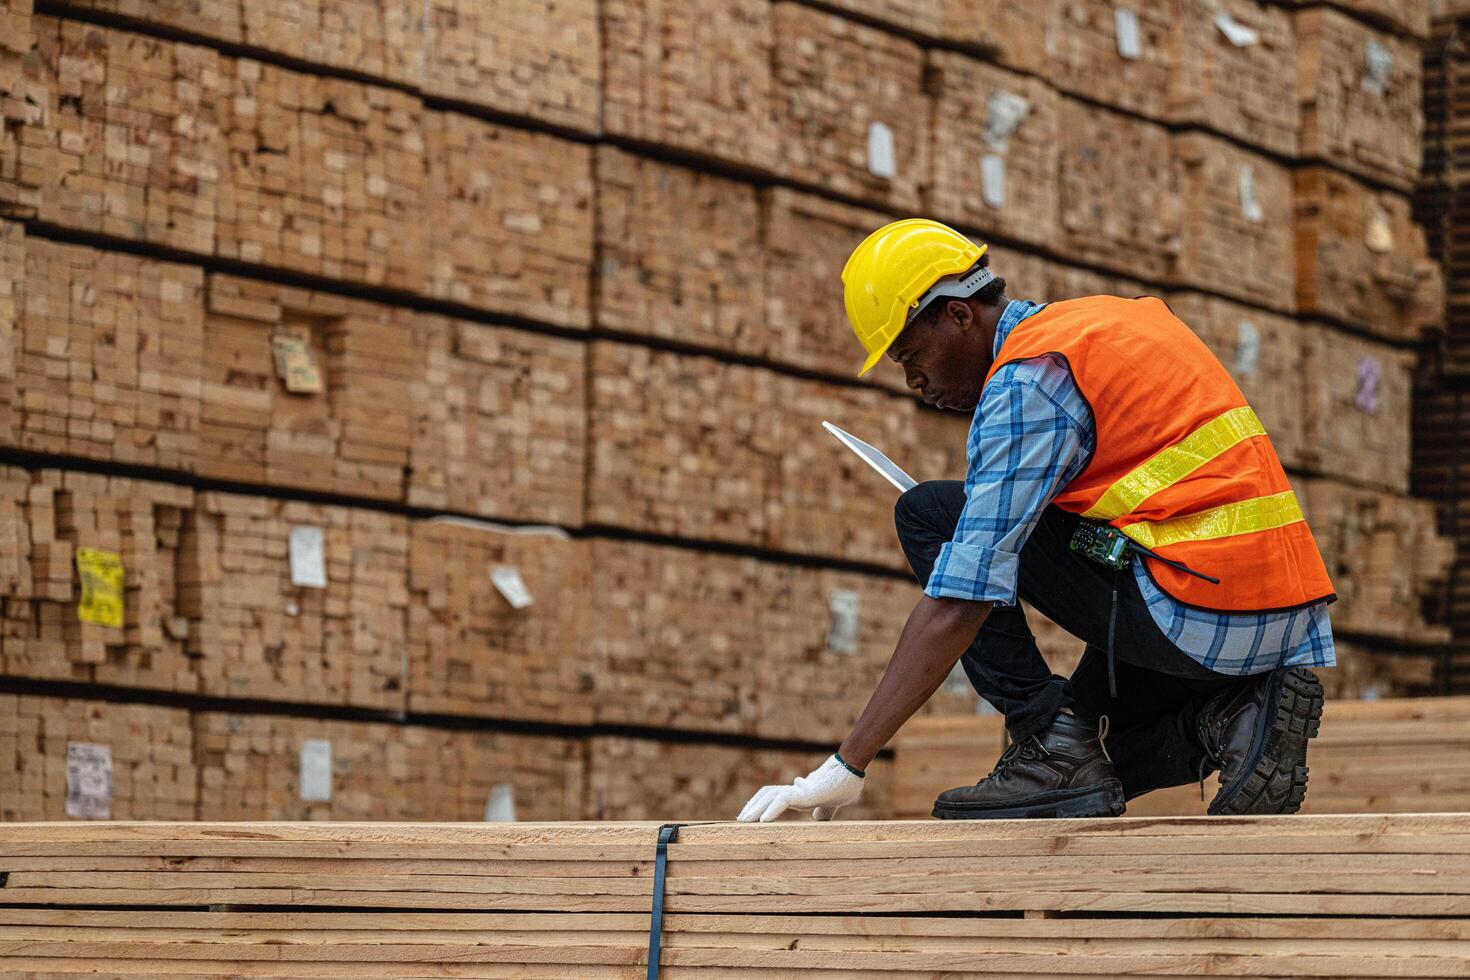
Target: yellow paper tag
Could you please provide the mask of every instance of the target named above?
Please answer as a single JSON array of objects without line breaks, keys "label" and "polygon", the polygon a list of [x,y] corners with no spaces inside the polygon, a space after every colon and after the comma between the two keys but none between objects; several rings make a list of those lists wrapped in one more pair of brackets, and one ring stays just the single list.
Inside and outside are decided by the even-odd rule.
[{"label": "yellow paper tag", "polygon": [[79,621],[120,629],[123,625],[124,593],[124,571],[120,555],[114,552],[78,547],[75,559],[81,582],[81,597],[78,608]]},{"label": "yellow paper tag", "polygon": [[319,370],[306,341],[299,337],[282,334],[272,336],[272,345],[276,371],[288,391],[294,393],[320,393],[323,389],[323,384]]}]

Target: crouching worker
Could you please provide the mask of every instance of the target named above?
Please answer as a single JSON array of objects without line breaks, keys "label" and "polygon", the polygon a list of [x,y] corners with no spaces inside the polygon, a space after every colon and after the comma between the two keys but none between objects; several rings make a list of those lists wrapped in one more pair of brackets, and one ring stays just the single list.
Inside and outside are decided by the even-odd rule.
[{"label": "crouching worker", "polygon": [[[939,796],[933,815],[944,818],[1084,817],[1122,815],[1128,798],[1221,773],[1210,814],[1295,813],[1306,795],[1306,744],[1318,729],[1324,694],[1312,669],[1336,663],[1327,606],[1335,597],[1321,557],[1267,433],[1220,362],[1161,299],[1096,296],[1042,305],[1006,297],[1006,282],[991,273],[987,248],[934,221],[907,218],[878,229],[852,253],[842,274],[847,317],[868,354],[864,374],[886,354],[905,370],[908,385],[939,409],[971,413],[966,480],[921,483],[900,497],[895,516],[899,540],[924,593],[908,618],[886,672],[848,737],[822,767],[788,785],[762,787],[738,818],[771,821],[788,809],[809,810],[820,820],[858,799],[869,762],[959,662],[979,695],[1004,714],[1011,743],[987,777]],[[1070,679],[1050,673],[1017,600],[1026,600],[1086,645]]]}]

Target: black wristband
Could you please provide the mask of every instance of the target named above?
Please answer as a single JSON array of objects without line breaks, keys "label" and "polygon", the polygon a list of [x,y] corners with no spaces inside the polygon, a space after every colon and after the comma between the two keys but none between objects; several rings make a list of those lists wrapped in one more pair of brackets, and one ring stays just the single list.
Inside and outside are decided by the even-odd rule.
[{"label": "black wristband", "polygon": [[840,753],[834,752],[833,757],[847,770],[854,775],[860,778],[865,778],[865,773],[854,768],[841,758]]}]

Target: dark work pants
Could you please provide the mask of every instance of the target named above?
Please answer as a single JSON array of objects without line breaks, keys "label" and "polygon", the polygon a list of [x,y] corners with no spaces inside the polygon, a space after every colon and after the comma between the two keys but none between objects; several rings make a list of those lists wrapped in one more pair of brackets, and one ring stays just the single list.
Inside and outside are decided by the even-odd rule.
[{"label": "dark work pants", "polygon": [[[1045,730],[1063,706],[1089,722],[1108,715],[1110,729],[1105,743],[1128,799],[1156,789],[1198,781],[1205,756],[1193,733],[1193,709],[1213,694],[1245,682],[1243,678],[1211,672],[1173,645],[1157,627],[1130,571],[1116,572],[1118,605],[1114,644],[1117,698],[1109,697],[1105,648],[1115,580],[1115,570],[1070,551],[1068,545],[1079,517],[1053,506],[1046,509],[1019,556],[1018,595],[1086,645],[1083,657],[1069,680],[1049,672],[1020,606],[995,606],[960,662],[978,694],[1003,714],[1014,741]],[[896,532],[919,584],[926,585],[941,547],[952,539],[965,499],[962,481],[930,481],[903,493],[895,507]]]}]

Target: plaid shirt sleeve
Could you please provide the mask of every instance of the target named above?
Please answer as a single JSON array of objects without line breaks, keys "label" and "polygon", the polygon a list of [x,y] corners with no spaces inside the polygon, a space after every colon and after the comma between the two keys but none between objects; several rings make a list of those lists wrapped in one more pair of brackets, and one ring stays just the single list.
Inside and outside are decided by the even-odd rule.
[{"label": "plaid shirt sleeve", "polygon": [[932,598],[947,597],[1015,605],[1020,552],[1046,506],[1083,469],[1094,447],[1091,418],[1078,418],[1063,405],[1065,388],[1073,383],[1065,363],[1050,355],[1004,365],[985,386],[971,425],[967,443],[968,465],[965,487],[967,499],[952,540],[942,547],[924,592]]}]

